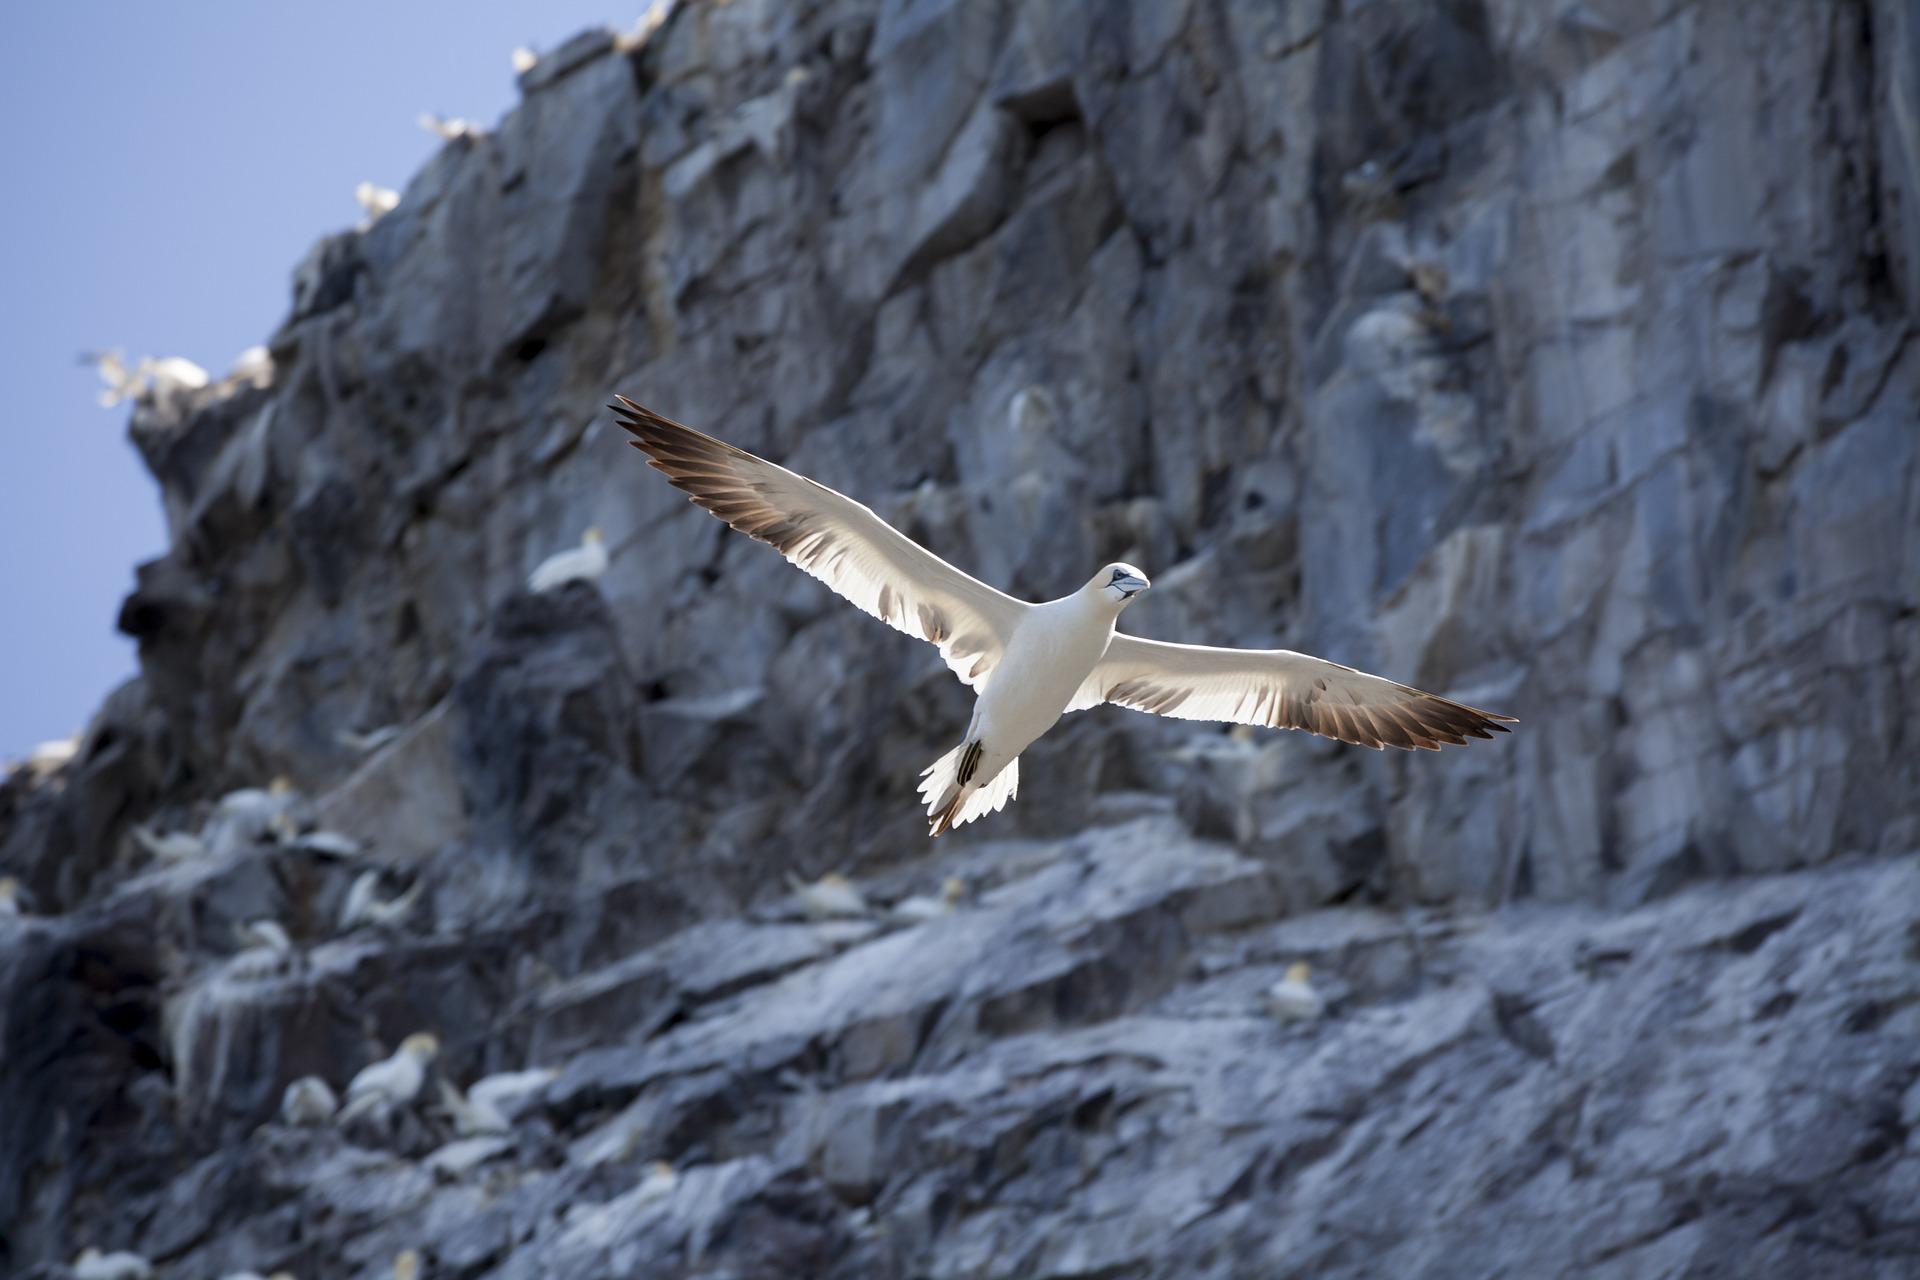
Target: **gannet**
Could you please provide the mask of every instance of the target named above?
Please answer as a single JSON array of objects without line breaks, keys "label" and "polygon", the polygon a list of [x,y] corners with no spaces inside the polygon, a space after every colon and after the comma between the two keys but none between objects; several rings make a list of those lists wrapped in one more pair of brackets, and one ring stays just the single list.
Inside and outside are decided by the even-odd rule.
[{"label": "gannet", "polygon": [[345,748],[365,754],[372,753],[397,738],[403,732],[401,725],[389,724],[377,727],[364,733],[348,730],[337,731],[335,735],[335,741]]},{"label": "gannet", "polygon": [[363,1068],[350,1082],[337,1118],[342,1125],[371,1112],[383,1112],[407,1105],[417,1097],[424,1083],[427,1067],[438,1053],[439,1041],[432,1033],[418,1032],[407,1036],[397,1051],[388,1058]]},{"label": "gannet", "polygon": [[417,118],[418,125],[445,141],[455,141],[479,136],[482,131],[478,126],[463,118],[444,118],[432,113],[422,113]]},{"label": "gannet", "polygon": [[535,569],[528,579],[528,590],[537,593],[546,592],[571,581],[596,579],[604,573],[609,563],[602,531],[595,525],[582,532],[581,546],[551,555]]},{"label": "gannet", "polygon": [[131,369],[127,366],[123,349],[114,349],[81,353],[81,363],[93,365],[103,385],[98,395],[98,404],[104,408],[113,408],[122,400],[134,398],[147,383],[147,374],[137,365]]},{"label": "gannet", "polygon": [[377,897],[381,873],[377,870],[367,870],[355,879],[343,904],[339,924],[341,931],[349,931],[363,923],[385,926],[400,924],[411,911],[423,888],[424,880],[419,879],[407,890],[391,900],[382,901]]},{"label": "gannet", "polygon": [[1362,746],[1433,749],[1503,732],[1514,717],[1489,712],[1311,656],[1286,650],[1247,650],[1167,643],[1117,633],[1115,623],[1128,604],[1151,586],[1143,571],[1123,562],[1105,565],[1076,592],[1039,605],[1019,601],[967,575],[899,533],[862,504],[781,467],[619,397],[612,409],[652,465],[698,504],[736,529],[774,547],[795,564],[859,607],[904,632],[934,643],[955,675],[977,693],[973,713],[961,742],[924,771],[920,788],[934,836],[1001,808],[1018,793],[1018,755],[1067,712],[1114,704],[1166,716],[1300,729]]},{"label": "gannet", "polygon": [[667,1197],[678,1187],[679,1175],[669,1162],[656,1160],[648,1166],[649,1172],[632,1194],[631,1207],[636,1208]]},{"label": "gannet", "polygon": [[1284,978],[1270,986],[1266,993],[1267,1012],[1277,1021],[1311,1020],[1319,1018],[1325,1012],[1325,1000],[1310,982],[1310,966],[1304,962],[1296,962],[1288,967]]},{"label": "gannet", "polygon": [[409,1248],[397,1253],[393,1262],[393,1280],[418,1280],[422,1266],[421,1255],[417,1249]]},{"label": "gannet", "polygon": [[443,1079],[437,1082],[441,1108],[453,1122],[456,1133],[462,1137],[510,1133],[512,1126],[507,1117],[489,1100],[477,1099],[470,1094],[464,1094],[448,1081]]},{"label": "gannet", "polygon": [[538,65],[539,55],[533,50],[525,46],[520,46],[513,49],[510,56],[512,68],[516,74],[524,74]]},{"label": "gannet", "polygon": [[355,198],[367,216],[365,225],[369,226],[396,207],[400,201],[400,194],[393,189],[382,187],[368,181],[360,181],[354,189]]},{"label": "gannet", "polygon": [[246,381],[265,386],[272,382],[275,368],[270,349],[264,345],[254,345],[245,349],[236,357],[228,376],[232,379]]},{"label": "gannet", "polygon": [[150,1280],[153,1273],[152,1265],[141,1255],[126,1251],[103,1253],[97,1248],[88,1246],[76,1257],[71,1268],[74,1280]]},{"label": "gannet", "polygon": [[284,1123],[296,1126],[312,1126],[324,1123],[334,1115],[338,1108],[338,1099],[329,1085],[318,1076],[305,1076],[290,1082],[283,1092],[279,1114]]},{"label": "gannet", "polygon": [[967,892],[965,882],[956,876],[948,876],[943,883],[941,894],[937,897],[918,895],[912,896],[896,904],[888,913],[892,920],[907,923],[915,923],[951,914]]},{"label": "gannet", "polygon": [[24,913],[22,899],[23,895],[18,879],[12,876],[0,876],[0,917],[18,916]]},{"label": "gannet", "polygon": [[789,872],[786,878],[809,918],[819,920],[840,917],[862,916],[868,913],[869,905],[860,890],[845,876],[839,873],[828,873],[812,884],[805,883]]},{"label": "gannet", "polygon": [[154,857],[162,861],[172,863],[190,860],[203,856],[208,852],[208,845],[199,835],[181,831],[159,833],[143,822],[131,825],[130,831],[138,844]]}]

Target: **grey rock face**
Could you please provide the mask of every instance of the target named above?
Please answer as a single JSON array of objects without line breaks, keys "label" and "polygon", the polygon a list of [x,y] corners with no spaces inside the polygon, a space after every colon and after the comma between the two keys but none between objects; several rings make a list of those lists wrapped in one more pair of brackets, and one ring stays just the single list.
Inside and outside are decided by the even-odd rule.
[{"label": "grey rock face", "polygon": [[[241,1271],[377,1276],[417,1249],[428,1275],[1909,1275],[1920,1262],[1920,768],[1906,733],[1920,682],[1920,359],[1911,340],[1920,293],[1920,14],[1901,2],[1079,3],[683,4],[644,38],[588,32],[537,63],[499,129],[449,142],[370,229],[327,238],[298,266],[269,384],[235,379],[138,409],[131,433],[161,488],[172,540],[122,608],[143,672],[106,699],[69,766],[0,783],[0,873],[22,881],[33,914],[0,917],[0,1271],[52,1275],[85,1244],[140,1250],[167,1279]],[[990,821],[929,846],[912,783],[964,725],[967,697],[931,656],[689,506],[620,445],[600,406],[617,389],[851,493],[956,564],[1033,599],[1069,591],[1104,559],[1135,560],[1157,581],[1127,629],[1170,639],[1304,649],[1521,716],[1514,738],[1416,758],[1099,710],[1067,718],[1023,762],[1026,795]],[[384,1125],[285,1126],[276,1111],[294,1079],[346,1080],[427,1029],[445,1082],[554,1067],[503,1135],[459,1138],[432,1088]],[[960,908],[919,924],[798,919],[783,883],[842,869],[879,905],[964,879]],[[527,572],[597,524],[612,556],[599,580],[527,595]],[[419,899],[403,921],[340,932],[341,905],[365,872]],[[1276,1024],[1263,996],[1293,961],[1309,961],[1326,1017]],[[222,836],[206,857],[156,866],[128,833],[132,823]],[[219,797],[278,778],[277,815],[237,832]],[[290,955],[240,948],[234,926],[266,918],[287,930]]]}]

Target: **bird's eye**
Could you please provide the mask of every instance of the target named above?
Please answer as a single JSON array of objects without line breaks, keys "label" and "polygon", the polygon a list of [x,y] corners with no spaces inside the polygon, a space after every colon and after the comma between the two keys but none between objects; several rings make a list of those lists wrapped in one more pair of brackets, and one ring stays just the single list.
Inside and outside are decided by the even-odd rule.
[{"label": "bird's eye", "polygon": [[1110,582],[1116,582],[1125,577],[1125,569],[1114,568]]}]

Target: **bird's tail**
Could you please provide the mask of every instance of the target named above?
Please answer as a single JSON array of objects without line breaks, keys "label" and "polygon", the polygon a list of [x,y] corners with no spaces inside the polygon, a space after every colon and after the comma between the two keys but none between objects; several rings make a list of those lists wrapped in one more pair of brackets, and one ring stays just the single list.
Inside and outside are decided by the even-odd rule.
[{"label": "bird's tail", "polygon": [[981,779],[976,774],[981,744],[976,740],[963,743],[946,754],[923,771],[919,792],[927,807],[930,824],[930,837],[937,837],[947,831],[1002,808],[1017,795],[1019,770],[1017,757],[991,778]]}]

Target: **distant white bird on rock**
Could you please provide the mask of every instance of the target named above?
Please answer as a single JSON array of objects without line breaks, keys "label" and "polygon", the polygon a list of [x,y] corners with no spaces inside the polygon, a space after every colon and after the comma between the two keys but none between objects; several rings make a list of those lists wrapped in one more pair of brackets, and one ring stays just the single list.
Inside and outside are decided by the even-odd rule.
[{"label": "distant white bird on rock", "polygon": [[1289,966],[1283,979],[1273,984],[1266,992],[1267,1012],[1277,1021],[1309,1021],[1319,1018],[1325,1011],[1325,999],[1310,983],[1310,966],[1302,961]]},{"label": "distant white bird on rock", "polygon": [[74,1261],[71,1268],[75,1280],[150,1280],[153,1274],[152,1266],[143,1256],[127,1251],[104,1253],[97,1248],[89,1246],[81,1251]]},{"label": "distant white bird on rock", "polygon": [[845,875],[835,872],[826,874],[811,884],[801,881],[789,871],[787,881],[810,919],[821,920],[842,917],[856,917],[868,914],[870,907],[862,892]]},{"label": "distant white bird on rock", "polygon": [[573,580],[595,580],[605,572],[609,562],[602,531],[595,525],[583,531],[581,546],[551,555],[535,569],[528,579],[528,589],[536,593],[546,592]]},{"label": "distant white bird on rock", "polygon": [[338,1109],[338,1099],[331,1087],[319,1076],[305,1076],[290,1082],[283,1092],[279,1113],[283,1122],[295,1126],[315,1126],[330,1120]]},{"label": "distant white bird on rock", "polygon": [[513,49],[510,56],[512,68],[516,74],[524,74],[538,65],[539,55],[532,49],[525,46],[520,46]]},{"label": "distant white bird on rock", "polygon": [[632,1206],[638,1207],[658,1201],[671,1195],[678,1188],[679,1174],[669,1162],[655,1160],[649,1167],[648,1173],[633,1193]]},{"label": "distant white bird on rock", "polygon": [[888,912],[890,919],[905,923],[916,923],[952,914],[967,892],[965,882],[957,876],[949,876],[943,882],[941,894],[937,897],[914,895],[899,902]]},{"label": "distant white bird on rock", "polygon": [[269,348],[263,345],[255,345],[245,349],[237,356],[229,373],[229,378],[264,385],[272,383],[275,366]]},{"label": "distant white bird on rock", "polygon": [[1064,714],[1107,702],[1182,719],[1221,720],[1305,730],[1359,745],[1430,749],[1500,732],[1513,720],[1304,654],[1172,644],[1118,634],[1114,625],[1124,607],[1150,586],[1143,572],[1125,563],[1108,564],[1073,594],[1042,604],[1023,603],[968,576],[892,528],[866,507],[824,486],[621,398],[612,408],[653,467],[730,526],[768,544],[851,602],[907,634],[931,641],[960,680],[977,691],[973,715],[960,743],[926,770],[920,789],[934,836],[1003,807],[1018,792],[1018,755]]},{"label": "distant white bird on rock", "polygon": [[368,870],[359,875],[350,888],[342,908],[339,923],[340,931],[349,931],[361,925],[392,926],[402,923],[410,913],[419,897],[424,885],[424,879],[417,879],[409,889],[392,899],[383,901],[379,898],[380,874],[379,870]]},{"label": "distant white bird on rock", "polygon": [[350,1082],[337,1119],[342,1125],[367,1114],[385,1112],[410,1104],[418,1095],[424,1083],[427,1069],[439,1051],[439,1041],[432,1033],[418,1032],[407,1037],[396,1052],[388,1058],[363,1068]]},{"label": "distant white bird on rock", "polygon": [[382,187],[368,181],[362,181],[355,186],[354,197],[367,215],[367,226],[398,207],[401,195],[393,189]]},{"label": "distant white bird on rock", "polygon": [[418,1249],[409,1248],[401,1251],[395,1256],[392,1268],[394,1280],[419,1280],[422,1268],[422,1260]]},{"label": "distant white bird on rock", "polygon": [[507,1117],[491,1101],[477,1100],[443,1079],[438,1082],[441,1108],[453,1122],[456,1134],[463,1137],[510,1133],[512,1126]]},{"label": "distant white bird on rock", "polygon": [[419,126],[446,142],[478,137],[482,130],[472,122],[462,118],[444,118],[434,113],[422,113],[416,118]]},{"label": "distant white bird on rock", "polygon": [[10,876],[0,877],[0,917],[15,917],[24,914],[24,894],[17,878]]},{"label": "distant white bird on rock", "polygon": [[153,857],[163,862],[176,863],[197,859],[207,854],[209,846],[199,835],[183,831],[160,833],[145,823],[132,824],[130,831],[137,843]]}]

